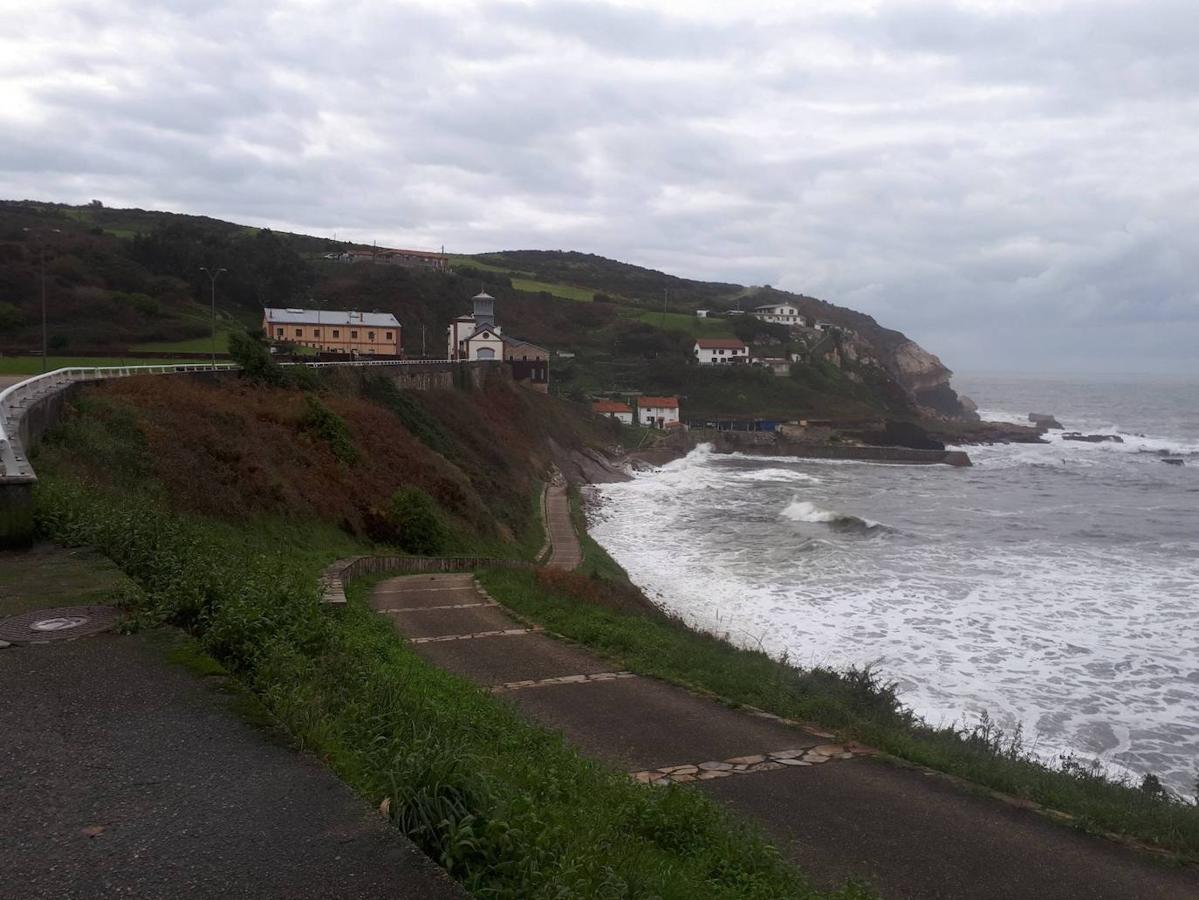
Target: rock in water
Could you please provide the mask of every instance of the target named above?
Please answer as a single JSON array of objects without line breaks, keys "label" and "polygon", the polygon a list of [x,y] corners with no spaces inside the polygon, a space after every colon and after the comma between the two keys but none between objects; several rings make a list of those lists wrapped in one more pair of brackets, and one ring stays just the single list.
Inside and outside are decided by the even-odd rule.
[{"label": "rock in water", "polygon": [[1184,465],[1184,461],[1182,458],[1174,457],[1163,457],[1161,462],[1167,463],[1165,464],[1180,466]]},{"label": "rock in water", "polygon": [[1110,442],[1117,443],[1124,443],[1123,438],[1118,435],[1098,434],[1083,434],[1076,432],[1071,432],[1062,435],[1063,440],[1094,443]]},{"label": "rock in water", "polygon": [[1063,427],[1052,414],[1030,413],[1028,416],[1029,421],[1038,426],[1045,429],[1054,429],[1061,430]]}]

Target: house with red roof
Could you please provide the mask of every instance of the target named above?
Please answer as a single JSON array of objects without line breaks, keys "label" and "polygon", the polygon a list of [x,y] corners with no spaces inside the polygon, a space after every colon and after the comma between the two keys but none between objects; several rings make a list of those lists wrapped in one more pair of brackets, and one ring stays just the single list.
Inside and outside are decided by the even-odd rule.
[{"label": "house with red roof", "polygon": [[662,428],[675,427],[680,424],[679,407],[679,401],[677,397],[664,397],[642,396],[637,401],[639,424],[646,427]]},{"label": "house with red roof", "polygon": [[605,399],[593,402],[592,407],[594,413],[610,418],[614,418],[626,425],[632,425],[633,411],[627,404]]},{"label": "house with red roof", "polygon": [[693,353],[697,363],[704,366],[716,365],[745,364],[749,362],[749,349],[743,341],[735,338],[700,338],[695,341]]}]

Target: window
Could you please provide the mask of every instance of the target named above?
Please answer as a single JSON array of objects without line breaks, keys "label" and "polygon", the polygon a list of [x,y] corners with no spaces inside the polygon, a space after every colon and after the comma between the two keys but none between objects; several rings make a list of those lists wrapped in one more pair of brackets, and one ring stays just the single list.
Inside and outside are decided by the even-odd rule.
[{"label": "window", "polygon": [[375,340],[375,332],[373,331],[369,331],[368,334],[368,340],[372,342],[376,341]]},{"label": "window", "polygon": [[296,331],[296,337],[302,337],[302,328],[298,328],[294,331]]},{"label": "window", "polygon": [[350,337],[351,335],[351,339],[357,339],[358,337],[358,331],[356,330],[351,330]]},{"label": "window", "polygon": [[719,349],[718,352],[720,355],[724,355],[725,352],[723,348],[721,349]]},{"label": "window", "polygon": [[339,329],[333,329],[332,333],[332,337],[336,339],[337,338],[339,338],[340,334]]},{"label": "window", "polygon": [[393,340],[393,335],[391,331],[387,331],[386,333],[385,331],[385,339],[389,341]]},{"label": "window", "polygon": [[315,328],[314,330],[313,328],[313,337],[315,338],[319,338],[320,336],[320,330],[319,328]]},{"label": "window", "polygon": [[276,329],[276,336],[280,338],[284,337],[284,330],[281,326]]}]

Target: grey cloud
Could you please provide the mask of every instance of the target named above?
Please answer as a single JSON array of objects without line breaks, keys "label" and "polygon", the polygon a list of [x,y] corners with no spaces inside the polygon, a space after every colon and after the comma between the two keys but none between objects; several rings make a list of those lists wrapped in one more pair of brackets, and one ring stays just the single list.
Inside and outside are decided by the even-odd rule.
[{"label": "grey cloud", "polygon": [[129,3],[48,3],[0,36],[0,195],[157,206],[383,242],[441,244],[463,251],[530,246],[583,249],[698,277],[772,284],[856,306],[925,343],[951,365],[1101,368],[1110,365],[1197,371],[1199,206],[1199,103],[1199,22],[1181,1],[1070,3],[1016,13],[991,13],[950,2],[886,2],[874,13],[804,11],[771,21],[590,3],[442,5]]}]

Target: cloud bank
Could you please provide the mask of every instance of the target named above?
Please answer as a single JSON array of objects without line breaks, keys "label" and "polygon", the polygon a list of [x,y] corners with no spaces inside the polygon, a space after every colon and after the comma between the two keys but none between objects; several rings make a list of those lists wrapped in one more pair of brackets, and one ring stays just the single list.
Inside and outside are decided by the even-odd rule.
[{"label": "cloud bank", "polygon": [[694,277],[772,284],[861,309],[918,339],[956,369],[1199,372],[1199,23],[1190,0],[758,3],[452,2],[388,4],[357,2],[45,2],[34,8],[0,0],[0,196],[172,209],[346,238],[471,252],[507,248],[582,249]]}]

